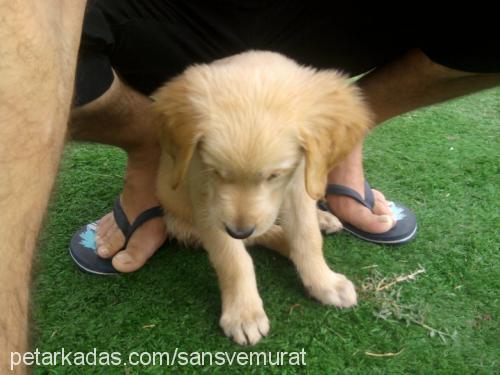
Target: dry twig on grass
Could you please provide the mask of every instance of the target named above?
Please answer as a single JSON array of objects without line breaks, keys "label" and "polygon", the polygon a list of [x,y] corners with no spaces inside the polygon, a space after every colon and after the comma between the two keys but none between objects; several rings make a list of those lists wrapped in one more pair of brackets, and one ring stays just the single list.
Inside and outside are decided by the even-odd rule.
[{"label": "dry twig on grass", "polygon": [[367,351],[365,351],[365,355],[377,357],[392,357],[397,356],[403,352],[404,350],[404,348],[399,351],[400,352],[392,353],[394,352],[382,353],[375,353]]},{"label": "dry twig on grass", "polygon": [[426,323],[424,314],[416,306],[406,305],[401,302],[401,287],[395,289],[394,286],[401,283],[415,280],[420,275],[427,271],[420,265],[418,269],[410,273],[397,276],[390,278],[382,276],[378,270],[374,269],[373,276],[367,278],[362,285],[362,291],[365,295],[365,298],[374,302],[378,305],[378,309],[373,313],[377,318],[389,321],[402,321],[407,324],[415,324],[427,330],[432,338],[437,334],[445,343],[447,337],[454,339],[457,334],[456,330],[450,333],[445,330],[440,330],[433,327]]}]

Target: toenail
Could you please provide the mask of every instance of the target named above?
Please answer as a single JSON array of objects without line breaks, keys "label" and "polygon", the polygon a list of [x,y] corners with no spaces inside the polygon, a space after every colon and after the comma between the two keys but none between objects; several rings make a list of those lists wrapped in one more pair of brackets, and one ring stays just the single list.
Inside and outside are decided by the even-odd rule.
[{"label": "toenail", "polygon": [[389,222],[393,223],[394,221],[392,217],[388,215],[382,215],[378,217],[378,221],[384,223],[389,223]]},{"label": "toenail", "polygon": [[109,250],[105,247],[101,247],[99,250],[99,254],[104,257],[109,256]]},{"label": "toenail", "polygon": [[115,257],[120,263],[127,264],[131,263],[133,260],[131,256],[125,253],[120,253],[115,256]]}]

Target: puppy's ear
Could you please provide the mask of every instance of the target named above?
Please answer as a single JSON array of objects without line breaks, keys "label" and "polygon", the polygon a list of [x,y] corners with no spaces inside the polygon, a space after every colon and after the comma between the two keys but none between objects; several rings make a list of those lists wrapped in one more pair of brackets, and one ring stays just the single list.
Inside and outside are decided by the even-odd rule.
[{"label": "puppy's ear", "polygon": [[162,150],[171,156],[174,164],[172,189],[176,189],[180,185],[186,173],[195,150],[197,144],[201,137],[201,130],[191,98],[191,88],[185,73],[170,81],[154,93],[153,114],[158,137]]},{"label": "puppy's ear", "polygon": [[308,104],[304,113],[305,118],[300,130],[301,143],[305,153],[306,165],[305,178],[306,190],[315,201],[324,197],[328,171],[332,169],[353,150],[354,146],[361,142],[372,123],[372,115],[367,105],[363,100],[360,90],[339,73],[329,70],[315,72],[308,88]]}]

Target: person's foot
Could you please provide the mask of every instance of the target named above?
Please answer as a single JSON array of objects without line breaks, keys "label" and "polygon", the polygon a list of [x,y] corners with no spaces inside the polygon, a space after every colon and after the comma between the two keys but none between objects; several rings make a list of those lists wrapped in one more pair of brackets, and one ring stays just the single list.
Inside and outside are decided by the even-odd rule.
[{"label": "person's foot", "polygon": [[[350,197],[339,195],[328,195],[327,200],[330,210],[342,223],[348,223],[361,230],[370,233],[384,233],[390,230],[397,223],[387,201],[382,193],[372,188],[375,200],[375,205],[372,211]],[[345,186],[354,190],[359,193],[361,197],[365,198],[365,180],[362,162],[362,145],[358,144],[353,150],[335,169],[331,171],[328,177],[328,184],[336,184]]]},{"label": "person's foot", "polygon": [[[164,220],[160,217],[149,220],[140,226],[131,237],[125,249],[121,250],[125,242],[125,237],[117,225],[112,212],[105,215],[99,222],[96,233],[97,254],[103,258],[113,258],[112,263],[115,269],[120,272],[132,272],[142,267],[166,240],[166,228]],[[147,209],[159,204],[155,194],[155,186],[157,159],[149,154],[147,158],[132,158],[129,154],[129,160],[125,185],[120,199],[121,204],[129,222],[133,222],[139,214]]]},{"label": "person's foot", "polygon": [[[348,223],[361,230],[370,233],[384,233],[390,230],[395,224],[395,220],[387,202],[383,194],[379,190],[372,189],[375,199],[375,205],[373,211],[364,206],[350,197],[338,195],[330,195],[326,198],[331,211],[341,222]],[[351,188],[359,193],[364,198],[364,186],[354,186],[337,182],[337,183]]]}]

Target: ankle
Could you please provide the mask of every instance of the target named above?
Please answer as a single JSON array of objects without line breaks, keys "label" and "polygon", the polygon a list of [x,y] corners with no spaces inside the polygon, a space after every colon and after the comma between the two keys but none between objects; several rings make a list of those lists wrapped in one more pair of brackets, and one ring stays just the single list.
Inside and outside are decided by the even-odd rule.
[{"label": "ankle", "polygon": [[154,186],[152,188],[148,186],[141,186],[127,181],[124,186],[122,193],[120,196],[120,201],[127,216],[132,220],[143,211],[147,209],[158,205],[158,200],[156,196],[156,192]]},{"label": "ankle", "polygon": [[127,154],[127,168],[137,168],[135,169],[153,166],[157,167],[161,151],[159,143],[156,141],[144,141],[124,148],[124,150]]},{"label": "ankle", "polygon": [[134,195],[140,197],[146,197],[155,195],[156,176],[156,168],[152,168],[136,169],[129,166],[126,172],[123,191],[123,195]]},{"label": "ankle", "polygon": [[345,174],[341,173],[337,173],[333,171],[328,178],[328,184],[333,184],[342,185],[353,189],[357,191],[361,189],[360,193],[364,187],[365,179],[363,173],[360,174],[356,173],[350,173],[352,174],[347,173]]},{"label": "ankle", "polygon": [[363,188],[365,179],[362,163],[362,144],[358,144],[353,150],[344,160],[329,173],[328,178],[328,184],[337,184],[347,186],[356,190]]},{"label": "ankle", "polygon": [[159,147],[154,147],[157,145],[153,145],[148,148],[137,149],[129,152],[124,186],[121,198],[123,206],[131,208],[135,211],[144,209],[158,204],[158,200],[156,196],[156,179],[159,161]]}]

